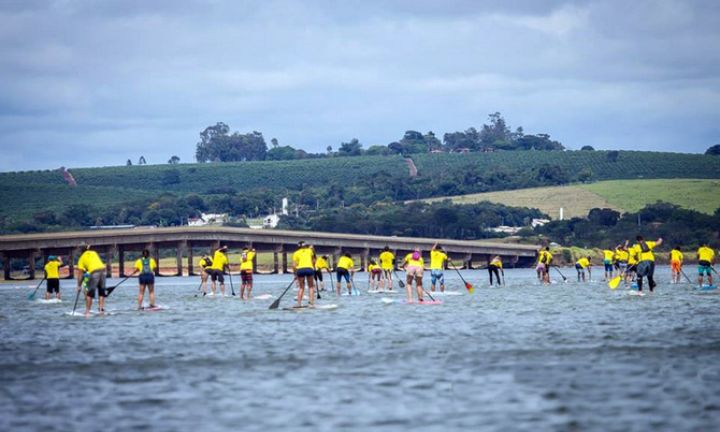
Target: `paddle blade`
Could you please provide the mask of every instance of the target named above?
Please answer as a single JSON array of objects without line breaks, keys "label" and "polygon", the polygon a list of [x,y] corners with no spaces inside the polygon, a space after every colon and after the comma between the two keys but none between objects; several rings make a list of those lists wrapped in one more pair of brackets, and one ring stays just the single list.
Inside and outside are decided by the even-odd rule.
[{"label": "paddle blade", "polygon": [[272,310],[277,309],[279,307],[280,299],[281,298],[277,298],[269,307],[269,309]]},{"label": "paddle blade", "polygon": [[473,285],[467,282],[465,282],[465,286],[469,293],[472,294],[474,292],[474,288]]},{"label": "paddle blade", "polygon": [[609,288],[613,290],[617,288],[618,287],[620,283],[622,278],[621,276],[617,276],[609,281],[608,284]]},{"label": "paddle blade", "polygon": [[400,288],[405,288],[405,284],[402,280],[398,280],[398,281]]},{"label": "paddle blade", "polygon": [[34,291],[28,295],[28,300],[33,300],[35,295],[36,291]]}]

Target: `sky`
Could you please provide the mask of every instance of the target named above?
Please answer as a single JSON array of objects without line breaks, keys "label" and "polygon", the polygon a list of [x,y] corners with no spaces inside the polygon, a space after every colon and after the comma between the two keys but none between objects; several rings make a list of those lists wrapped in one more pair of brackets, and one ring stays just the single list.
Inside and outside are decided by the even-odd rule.
[{"label": "sky", "polygon": [[259,130],[267,140],[317,153],[357,137],[365,148],[399,140],[406,130],[433,131],[436,135],[483,126],[491,112],[501,112],[511,127],[523,126],[525,133],[547,133],[571,150],[587,145],[600,149],[702,152],[720,141],[720,2],[667,0],[602,1],[360,0],[329,1],[155,0],[0,0],[0,171],[122,165],[143,155],[149,164],[164,164],[174,154],[184,162],[193,162],[200,131],[220,121],[241,134]]}]

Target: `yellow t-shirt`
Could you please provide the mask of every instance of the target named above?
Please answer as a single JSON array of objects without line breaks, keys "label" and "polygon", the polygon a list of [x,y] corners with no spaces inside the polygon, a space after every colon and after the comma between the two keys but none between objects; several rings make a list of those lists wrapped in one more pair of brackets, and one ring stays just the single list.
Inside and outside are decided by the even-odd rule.
[{"label": "yellow t-shirt", "polygon": [[293,253],[292,260],[296,269],[302,269],[307,268],[314,269],[313,258],[314,254],[313,250],[309,247],[304,247],[297,250]]},{"label": "yellow t-shirt", "polygon": [[85,272],[90,273],[96,271],[105,269],[105,265],[102,261],[96,251],[90,250],[86,250],[80,257],[78,261],[77,268]]},{"label": "yellow t-shirt", "polygon": [[369,264],[368,267],[367,271],[369,272],[373,272],[373,270],[380,269],[380,266],[376,264]]},{"label": "yellow t-shirt", "polygon": [[646,241],[646,243],[648,250],[647,252],[642,252],[641,244],[634,244],[634,248],[638,257],[638,261],[655,261],[654,255],[652,251],[656,245],[656,242],[650,241]]},{"label": "yellow t-shirt", "polygon": [[614,251],[610,250],[603,250],[604,260],[605,261],[612,261],[614,257]]},{"label": "yellow t-shirt", "polygon": [[393,270],[394,266],[395,257],[393,253],[389,251],[384,251],[379,255],[379,259],[381,264],[381,268],[385,270]]},{"label": "yellow t-shirt", "polygon": [[[254,269],[253,262],[254,256],[255,258],[256,252],[251,250],[250,251],[244,252],[241,256],[240,271],[247,270],[253,271]],[[245,255],[245,259],[243,261],[243,255]]]},{"label": "yellow t-shirt", "polygon": [[354,263],[352,259],[345,256],[341,256],[337,264],[337,268],[348,270],[354,267]]},{"label": "yellow t-shirt", "polygon": [[430,254],[431,258],[431,264],[430,266],[431,270],[443,270],[445,261],[448,259],[447,255],[443,251],[435,250],[431,250]]},{"label": "yellow t-shirt", "polygon": [[210,262],[209,258],[204,258],[204,257],[199,261],[199,265],[203,270],[210,266]]},{"label": "yellow t-shirt", "polygon": [[[139,272],[143,272],[143,258],[139,258],[141,259],[136,260],[134,265],[134,269]],[[150,272],[146,272],[149,273],[154,272],[157,267],[156,262],[153,258],[148,258],[149,262],[149,264],[148,262]]]},{"label": "yellow t-shirt", "polygon": [[577,260],[576,264],[580,265],[583,269],[586,268],[590,267],[590,263],[588,259],[585,257],[584,257]]},{"label": "yellow t-shirt", "polygon": [[60,264],[58,261],[52,260],[53,261],[48,261],[44,267],[47,279],[59,279],[59,270]]},{"label": "yellow t-shirt", "polygon": [[629,253],[625,250],[619,249],[620,250],[616,250],[616,252],[615,256],[618,261],[623,262],[627,262],[629,257]]},{"label": "yellow t-shirt", "polygon": [[490,266],[491,265],[495,266],[499,268],[503,268],[502,262],[501,259],[497,258],[495,258],[490,262]]},{"label": "yellow t-shirt", "polygon": [[679,250],[673,249],[670,253],[670,257],[671,261],[675,261],[682,262],[684,258],[684,255]]},{"label": "yellow t-shirt", "polygon": [[408,266],[412,266],[424,268],[424,260],[421,254],[420,258],[416,260],[412,258],[414,252],[410,252],[412,253],[407,254],[404,260],[404,263],[407,263]]},{"label": "yellow t-shirt", "polygon": [[215,251],[212,261],[214,262],[210,268],[214,270],[218,270],[223,271],[225,267],[228,263],[228,259],[226,255],[221,250]]},{"label": "yellow t-shirt", "polygon": [[315,269],[318,270],[324,270],[329,269],[329,265],[327,261],[323,258],[321,257],[317,257],[316,260],[315,265]]},{"label": "yellow t-shirt", "polygon": [[637,252],[634,247],[631,247],[628,251],[628,265],[634,265],[638,263],[637,259],[638,257]]},{"label": "yellow t-shirt", "polygon": [[700,247],[697,252],[698,258],[698,260],[703,261],[707,261],[712,263],[715,253],[712,248],[706,247]]},{"label": "yellow t-shirt", "polygon": [[541,261],[539,262],[543,262],[547,265],[550,265],[552,261],[553,257],[552,253],[549,251],[543,251],[541,257]]}]

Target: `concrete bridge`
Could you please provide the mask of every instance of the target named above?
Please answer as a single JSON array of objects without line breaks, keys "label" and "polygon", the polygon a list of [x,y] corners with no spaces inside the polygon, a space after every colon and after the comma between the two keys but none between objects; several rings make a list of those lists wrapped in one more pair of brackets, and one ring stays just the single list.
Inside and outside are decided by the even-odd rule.
[{"label": "concrete bridge", "polygon": [[[173,251],[176,258],[176,272],[170,276],[179,276],[184,274],[183,260],[187,262],[187,275],[194,275],[196,270],[193,264],[193,257],[208,253],[222,245],[227,245],[230,251],[252,245],[259,253],[266,252],[273,253],[273,272],[288,272],[288,253],[292,254],[296,249],[298,241],[303,240],[314,246],[318,255],[328,255],[333,266],[340,253],[349,252],[360,259],[360,265],[364,270],[369,256],[377,256],[386,245],[394,252],[398,260],[416,247],[421,247],[427,260],[429,250],[437,239],[342,234],[334,233],[253,229],[224,227],[183,227],[164,228],[138,228],[0,236],[0,256],[5,280],[11,280],[11,260],[26,260],[29,279],[34,279],[38,262],[45,263],[49,255],[64,256],[72,276],[74,263],[86,245],[90,244],[100,253],[107,265],[108,274],[112,274],[113,261],[117,258],[118,272],[121,277],[125,275],[125,252],[139,252],[147,247],[158,262],[161,250],[166,257],[168,249]],[[501,255],[506,266],[527,266],[534,262],[538,246],[506,244],[487,241],[465,241],[439,239],[440,244],[452,260],[462,260],[464,268],[472,268],[473,263],[487,263],[495,255]],[[240,263],[230,263],[236,268]]]}]

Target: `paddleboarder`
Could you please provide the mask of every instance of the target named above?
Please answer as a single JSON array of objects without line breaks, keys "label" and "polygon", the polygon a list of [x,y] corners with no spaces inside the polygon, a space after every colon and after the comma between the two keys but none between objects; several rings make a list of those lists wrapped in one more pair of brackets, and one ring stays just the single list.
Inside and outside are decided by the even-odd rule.
[{"label": "paddleboarder", "polygon": [[240,299],[251,299],[251,293],[253,286],[254,260],[256,255],[255,248],[244,247],[241,254],[240,261],[241,288],[240,291]]},{"label": "paddleboarder", "polygon": [[445,288],[444,279],[444,271],[448,258],[447,254],[444,251],[441,246],[440,247],[436,241],[431,250],[430,254],[431,284],[431,291],[435,293],[436,283],[439,283],[440,288],[440,292],[444,292]]},{"label": "paddleboarder", "polygon": [[715,254],[714,250],[709,247],[707,242],[703,242],[697,251],[698,267],[698,283],[702,289],[705,274],[708,278],[708,285],[712,286],[713,282],[712,271],[712,266],[714,262]]},{"label": "paddleboarder", "polygon": [[85,250],[78,260],[76,267],[77,290],[83,289],[85,294],[85,301],[86,307],[84,316],[89,317],[93,301],[96,295],[96,290],[98,297],[98,309],[100,313],[104,313],[105,309],[106,285],[106,266],[101,259],[97,252],[93,250],[91,245],[87,245]]},{"label": "paddleboarder", "polygon": [[221,295],[224,296],[225,289],[224,280],[224,272],[229,269],[229,262],[226,254],[228,248],[224,245],[216,250],[213,256],[212,263],[209,269],[209,272],[211,280],[211,288],[213,297],[216,293],[216,282],[219,282],[220,286]]},{"label": "paddleboarder", "polygon": [[142,256],[136,261],[134,267],[136,272],[139,272],[138,283],[139,281],[138,308],[140,310],[144,309],[143,304],[145,288],[147,288],[149,296],[149,308],[155,308],[154,273],[157,267],[157,264],[154,258],[150,257],[150,253],[148,249],[144,249],[142,252]]},{"label": "paddleboarder", "polygon": [[395,255],[390,251],[389,246],[386,245],[383,249],[379,256],[380,265],[382,270],[382,289],[386,289],[391,291],[393,288],[393,273],[395,266]]},{"label": "paddleboarder", "polygon": [[298,283],[298,290],[297,299],[295,307],[298,308],[302,307],[302,301],[304,294],[306,283],[309,289],[308,298],[310,307],[314,307],[314,302],[316,297],[314,284],[315,268],[314,258],[315,254],[312,248],[301,240],[298,244],[298,249],[292,254],[292,268]]},{"label": "paddleboarder", "polygon": [[656,241],[645,241],[642,235],[638,235],[636,238],[636,243],[633,247],[635,250],[638,257],[638,262],[636,270],[637,277],[638,291],[642,292],[643,288],[643,278],[647,279],[650,292],[653,292],[656,285],[654,280],[655,260],[653,252],[654,249],[663,244],[663,239],[660,238]]},{"label": "paddleboarder", "polygon": [[45,299],[48,300],[51,298],[54,292],[56,300],[61,300],[59,274],[59,268],[63,267],[64,265],[60,257],[50,255],[47,262],[44,267],[47,287],[46,288]]},{"label": "paddleboarder", "polygon": [[407,300],[409,303],[413,301],[412,290],[412,282],[415,281],[417,295],[419,303],[423,301],[423,292],[422,281],[424,269],[424,261],[421,252],[419,248],[415,248],[413,252],[407,254],[404,259],[402,266],[406,273],[406,288]]},{"label": "paddleboarder", "polygon": [[493,275],[495,275],[497,285],[501,285],[500,271],[504,274],[502,261],[500,257],[496,255],[491,261],[488,266],[488,271],[489,275],[490,285],[491,287],[493,284]]}]

